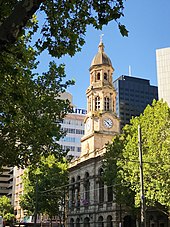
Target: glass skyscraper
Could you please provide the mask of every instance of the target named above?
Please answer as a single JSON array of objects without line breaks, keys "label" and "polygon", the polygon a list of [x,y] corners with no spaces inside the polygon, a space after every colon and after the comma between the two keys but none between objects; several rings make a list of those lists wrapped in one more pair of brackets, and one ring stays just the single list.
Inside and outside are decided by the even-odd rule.
[{"label": "glass skyscraper", "polygon": [[150,85],[150,81],[145,79],[122,75],[116,80],[113,83],[117,93],[116,102],[116,113],[121,120],[121,129],[124,125],[129,123],[132,116],[139,116],[144,110],[148,104],[152,104],[153,100],[154,99],[158,100],[158,90],[157,86],[154,86]]}]

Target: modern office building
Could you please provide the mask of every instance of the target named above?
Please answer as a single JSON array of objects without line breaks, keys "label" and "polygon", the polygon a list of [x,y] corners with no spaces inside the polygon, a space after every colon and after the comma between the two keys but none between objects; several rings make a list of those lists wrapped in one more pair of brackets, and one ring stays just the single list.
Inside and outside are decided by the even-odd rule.
[{"label": "modern office building", "polygon": [[24,171],[25,170],[17,167],[14,167],[14,173],[13,177],[14,181],[14,197],[13,195],[14,201],[14,208],[17,222],[18,221],[23,221],[24,217],[24,212],[21,208],[19,202],[20,204],[20,197],[23,193],[23,184],[22,179]]},{"label": "modern office building", "polygon": [[158,88],[158,95],[159,99],[162,99],[167,102],[170,107],[170,46],[169,48],[165,48],[159,49],[156,50],[156,58],[157,70]]},{"label": "modern office building", "polygon": [[6,196],[11,199],[11,203],[13,200],[13,168],[7,167],[3,167],[2,172],[0,175],[0,197],[5,195]]},{"label": "modern office building", "polygon": [[69,150],[68,154],[67,155],[69,156],[78,157],[80,156],[81,148],[81,138],[84,134],[84,122],[85,116],[87,111],[84,109],[76,108],[73,102],[72,94],[65,92],[66,93],[62,93],[60,98],[64,100],[68,99],[73,107],[73,113],[68,114],[61,123],[62,130],[66,132],[66,136],[60,139],[59,144],[63,146],[62,147],[64,151]]},{"label": "modern office building", "polygon": [[87,110],[82,109],[78,109],[74,108],[74,112],[66,116],[61,124],[62,126],[62,131],[63,129],[66,133],[66,136],[60,139],[59,143],[61,144],[64,151],[69,150],[68,154],[67,155],[69,156],[78,157],[80,156],[81,148],[81,138],[84,134],[84,122],[86,111]]},{"label": "modern office building", "polygon": [[158,99],[158,90],[157,86],[154,86],[150,85],[150,81],[145,79],[133,77],[131,76],[122,75],[117,79],[113,83],[117,93],[116,100],[116,112],[118,116],[121,120],[121,129],[124,125],[129,123],[132,116],[139,116],[144,110],[148,104],[152,104],[153,99],[159,100]]}]

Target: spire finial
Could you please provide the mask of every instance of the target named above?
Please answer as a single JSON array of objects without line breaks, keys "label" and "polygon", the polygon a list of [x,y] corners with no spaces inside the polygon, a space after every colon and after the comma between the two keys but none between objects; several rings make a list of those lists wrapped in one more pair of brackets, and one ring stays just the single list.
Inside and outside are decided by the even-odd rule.
[{"label": "spire finial", "polygon": [[103,38],[104,34],[101,34],[100,37],[100,43],[103,43]]},{"label": "spire finial", "polygon": [[103,38],[104,34],[101,34],[100,37],[100,42],[98,47],[98,51],[101,53],[105,52],[104,51]]}]

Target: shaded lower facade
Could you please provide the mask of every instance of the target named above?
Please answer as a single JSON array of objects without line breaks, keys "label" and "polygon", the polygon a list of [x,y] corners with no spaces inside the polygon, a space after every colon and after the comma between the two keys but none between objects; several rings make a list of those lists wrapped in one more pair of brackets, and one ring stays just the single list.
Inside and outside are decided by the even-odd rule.
[{"label": "shaded lower facade", "polygon": [[135,222],[133,218],[127,210],[125,213],[121,206],[114,202],[114,197],[113,190],[112,186],[106,186],[102,179],[102,175],[103,171],[102,166],[101,156],[97,156],[99,157],[92,158],[80,163],[74,167],[70,168],[69,181],[70,179],[69,186],[68,210],[67,213],[67,226],[70,227],[118,227],[122,226],[129,227],[135,227]]},{"label": "shaded lower facade", "polygon": [[[74,166],[69,169],[69,188],[68,207],[66,217],[67,223],[67,227],[140,227],[140,218],[136,216],[132,215],[130,208],[125,207],[118,204],[114,202],[113,186],[106,186],[102,179],[103,168],[102,170],[102,156],[98,156],[81,162]],[[146,214],[146,227],[168,227],[168,219],[166,215],[162,212],[158,211],[154,208],[148,208]]]},{"label": "shaded lower facade", "polygon": [[100,215],[98,218],[98,220],[90,220],[94,218],[92,217],[88,217],[88,216],[84,218],[78,217],[76,219],[72,218],[69,220],[68,225],[68,226],[73,227],[94,227],[92,226],[101,227],[115,227],[113,226],[135,227],[136,225],[135,220],[130,216],[129,215],[124,217],[125,218],[121,221],[123,222],[117,223],[117,222],[113,220],[113,216],[112,215],[108,215],[107,217]]}]

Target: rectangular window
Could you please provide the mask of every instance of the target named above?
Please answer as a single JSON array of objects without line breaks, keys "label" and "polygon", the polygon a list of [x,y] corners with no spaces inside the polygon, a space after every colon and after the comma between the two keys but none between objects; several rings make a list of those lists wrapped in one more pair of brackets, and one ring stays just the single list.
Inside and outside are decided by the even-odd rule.
[{"label": "rectangular window", "polygon": [[109,110],[109,103],[110,101],[108,97],[105,97],[104,100],[104,110],[107,111]]},{"label": "rectangular window", "polygon": [[98,95],[95,99],[95,110],[100,110],[100,97]]}]

